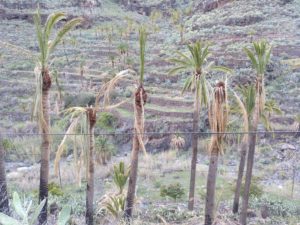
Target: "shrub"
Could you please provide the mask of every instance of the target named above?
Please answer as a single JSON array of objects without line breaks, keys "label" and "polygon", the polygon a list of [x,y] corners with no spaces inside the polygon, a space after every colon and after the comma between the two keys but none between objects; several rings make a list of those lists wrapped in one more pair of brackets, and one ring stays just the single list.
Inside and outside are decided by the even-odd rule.
[{"label": "shrub", "polygon": [[112,129],[114,127],[117,120],[117,118],[112,114],[107,112],[104,112],[100,113],[98,118],[100,118],[97,121],[97,126],[99,126],[104,129]]},{"label": "shrub", "polygon": [[175,200],[182,198],[184,194],[184,190],[181,184],[179,183],[174,183],[176,184],[171,184],[167,186],[163,185],[160,189],[160,193],[161,197],[170,197],[174,199]]},{"label": "shrub", "polygon": [[15,146],[12,140],[8,139],[3,139],[2,142],[3,148],[7,151],[14,150],[15,148]]},{"label": "shrub", "polygon": [[285,217],[298,216],[300,212],[300,206],[294,202],[289,200],[290,199],[281,199],[277,197],[272,197],[264,195],[265,196],[260,197],[256,197],[251,200],[250,202],[250,206],[254,208],[260,208],[265,205],[268,209],[270,213],[270,215],[274,216]]},{"label": "shrub", "polygon": [[185,221],[195,216],[194,212],[184,210],[180,210],[178,207],[172,206],[159,206],[161,207],[157,207],[154,209],[152,214],[155,215],[155,221],[160,221],[161,223],[161,218],[164,218],[166,221],[171,222],[180,222]]},{"label": "shrub", "polygon": [[73,96],[69,95],[64,96],[65,108],[73,107],[77,106],[84,107],[92,105],[94,105],[95,101],[95,96],[93,94],[89,93],[81,93],[81,94]]},{"label": "shrub", "polygon": [[[15,211],[15,213],[21,218],[21,222],[13,218],[2,213],[0,213],[0,224],[5,225],[11,225],[16,224],[16,225],[20,224],[25,225],[32,225],[36,224],[38,217],[38,216],[42,209],[45,203],[45,199],[39,204],[41,205],[36,206],[35,209],[31,210],[32,208],[32,202],[31,200],[25,209],[24,205],[19,196],[18,193],[14,192],[13,195],[13,199],[12,203],[14,207]],[[29,214],[32,210],[34,212],[30,214]]]},{"label": "shrub", "polygon": [[[255,177],[253,177],[251,183],[250,190],[250,194],[249,192],[250,197],[257,197],[257,198],[261,197],[263,193],[263,189],[259,186],[258,181],[259,180]],[[244,183],[241,188],[241,196],[243,196],[244,190]]]},{"label": "shrub", "polygon": [[125,166],[124,162],[120,162],[118,165],[114,165],[113,178],[115,184],[119,189],[119,193],[122,194],[123,192],[123,190],[127,182],[129,176],[130,170],[130,168],[125,168]]},{"label": "shrub", "polygon": [[48,187],[49,193],[53,195],[54,196],[63,196],[64,193],[63,192],[61,188],[56,183],[52,182],[48,184]]},{"label": "shrub", "polygon": [[114,153],[115,155],[116,150],[113,144],[111,144],[107,138],[99,136],[101,137],[95,137],[95,152],[96,162],[99,164],[106,164],[108,160],[110,160],[111,157]]}]

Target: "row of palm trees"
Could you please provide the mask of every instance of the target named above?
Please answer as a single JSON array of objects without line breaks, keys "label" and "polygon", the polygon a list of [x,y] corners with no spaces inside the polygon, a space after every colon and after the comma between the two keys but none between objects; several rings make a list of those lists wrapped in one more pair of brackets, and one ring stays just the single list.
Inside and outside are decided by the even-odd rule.
[{"label": "row of palm trees", "polygon": [[[207,62],[211,53],[207,44],[198,41],[188,46],[189,54],[178,52],[177,57],[170,60],[176,65],[174,69],[170,70],[170,74],[186,71],[190,71],[190,76],[187,78],[182,91],[193,91],[194,95],[193,129],[190,186],[188,205],[188,209],[193,210],[195,197],[196,167],[198,148],[199,119],[201,110],[208,107],[211,131],[217,133],[212,136],[210,148],[210,162],[207,181],[207,189],[205,213],[205,225],[213,224],[214,219],[215,203],[215,189],[217,174],[218,158],[222,151],[222,145],[228,117],[228,99],[227,80],[218,82],[213,88],[206,76],[213,70],[231,74],[231,69],[221,66],[217,66],[212,62]],[[39,223],[44,224],[47,220],[47,210],[50,146],[49,91],[51,87],[51,55],[66,34],[77,25],[81,23],[82,18],[75,18],[65,23],[54,37],[54,40],[49,40],[55,25],[65,19],[65,15],[61,13],[54,13],[49,16],[43,27],[39,10],[34,16],[35,25],[40,53],[35,70],[36,80],[36,93],[34,115],[37,119],[42,135],[40,180],[39,197],[40,201],[47,199],[39,218]],[[253,43],[254,51],[244,48],[251,62],[256,73],[255,88],[251,89],[251,109],[246,108],[238,95],[234,93],[238,103],[244,115],[245,131],[254,131],[251,135],[245,135],[243,140],[237,187],[233,211],[238,212],[240,190],[246,158],[248,152],[244,194],[240,219],[241,224],[246,224],[246,220],[255,148],[257,126],[263,113],[265,104],[264,73],[270,57],[271,47],[264,41]],[[140,59],[140,68],[134,98],[134,132],[131,159],[131,167],[124,215],[127,221],[131,221],[132,219],[138,173],[138,157],[141,150],[146,151],[143,140],[144,126],[144,107],[147,101],[147,94],[144,88],[144,80],[145,50],[147,35],[144,28],[140,28],[139,33]],[[93,217],[94,187],[94,130],[98,112],[109,108],[109,92],[120,79],[131,79],[128,74],[120,73],[102,87],[97,96],[95,106],[83,108],[77,107],[72,108],[68,112],[72,114],[73,121],[71,124],[74,131],[80,118],[84,118],[85,129],[88,133],[87,167],[86,208],[86,223],[90,225],[94,223]],[[62,147],[58,152],[56,160],[58,163],[62,152]],[[103,105],[98,104],[104,98]],[[255,100],[253,106],[253,95]]]}]

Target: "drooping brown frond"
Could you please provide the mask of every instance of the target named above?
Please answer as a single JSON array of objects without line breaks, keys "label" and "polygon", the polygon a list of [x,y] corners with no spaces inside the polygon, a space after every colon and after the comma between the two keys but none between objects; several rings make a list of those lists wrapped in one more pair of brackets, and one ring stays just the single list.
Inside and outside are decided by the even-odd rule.
[{"label": "drooping brown frond", "polygon": [[216,85],[213,92],[214,96],[212,100],[211,104],[209,108],[209,120],[212,133],[213,132],[219,134],[214,134],[212,137],[210,149],[211,150],[217,145],[219,150],[223,153],[222,146],[222,141],[224,137],[224,133],[223,135],[222,133],[226,132],[228,107],[227,104],[227,99],[226,82],[219,81]]},{"label": "drooping brown frond", "polygon": [[62,141],[61,142],[59,146],[55,157],[54,164],[54,171],[56,175],[58,175],[59,163],[60,160],[63,153],[65,149],[65,144],[70,133],[71,134],[72,134],[77,126],[78,124],[79,118],[79,116],[72,121],[65,134]]}]

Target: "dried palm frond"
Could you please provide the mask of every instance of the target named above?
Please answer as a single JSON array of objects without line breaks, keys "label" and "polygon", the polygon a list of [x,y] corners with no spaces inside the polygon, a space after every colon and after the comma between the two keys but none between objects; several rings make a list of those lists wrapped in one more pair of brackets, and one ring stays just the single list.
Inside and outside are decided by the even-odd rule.
[{"label": "dried palm frond", "polygon": [[209,109],[209,121],[210,123],[211,131],[215,133],[221,133],[219,134],[214,134],[212,137],[211,141],[210,150],[212,150],[216,145],[220,151],[220,153],[223,153],[222,143],[224,136],[224,134],[223,134],[226,130],[228,115],[227,92],[226,88],[227,84],[227,81],[223,82],[219,81],[214,89],[214,95],[211,102]]},{"label": "dried palm frond", "polygon": [[20,54],[28,59],[36,61],[37,55],[33,52],[29,50],[13,44],[6,42],[0,40],[0,44],[1,48],[6,48],[10,50],[10,54],[14,53],[18,55],[20,55]]},{"label": "dried palm frond", "polygon": [[[70,114],[71,116],[71,122],[63,138],[63,139],[59,145],[56,154],[54,162],[54,170],[56,175],[58,174],[59,162],[63,153],[65,149],[66,143],[68,139],[71,139],[72,135],[77,132],[75,131],[79,128],[80,131],[79,134],[87,131],[87,121],[86,123],[87,118],[86,109],[82,107],[74,107],[67,110],[66,109],[66,114]],[[74,149],[77,149],[77,144],[78,143],[74,142]],[[79,162],[75,161],[75,165],[79,164],[77,163]],[[74,160],[76,160],[76,157],[74,157]]]},{"label": "dried palm frond", "polygon": [[182,149],[184,147],[185,143],[185,139],[178,135],[173,135],[171,139],[171,148],[174,149]]}]

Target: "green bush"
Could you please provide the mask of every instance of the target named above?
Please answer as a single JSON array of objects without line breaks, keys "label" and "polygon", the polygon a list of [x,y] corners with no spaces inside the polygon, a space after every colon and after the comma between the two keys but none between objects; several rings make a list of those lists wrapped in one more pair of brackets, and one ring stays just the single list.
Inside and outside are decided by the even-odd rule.
[{"label": "green bush", "polygon": [[64,194],[64,193],[60,187],[60,186],[53,182],[52,182],[48,184],[48,190],[51,195],[56,196],[63,196]]},{"label": "green bush", "polygon": [[111,156],[115,154],[116,152],[115,146],[111,143],[109,141],[106,137],[102,137],[100,136],[95,138],[95,154],[96,162],[99,164],[105,165],[111,158]]},{"label": "green bush", "polygon": [[114,127],[117,120],[117,118],[112,114],[107,112],[104,112],[100,113],[98,117],[99,119],[97,121],[97,126],[98,126],[104,129],[112,129]]},{"label": "green bush", "polygon": [[300,205],[288,199],[281,199],[277,197],[272,197],[264,195],[265,196],[253,198],[250,202],[250,207],[255,208],[261,208],[262,206],[266,206],[272,216],[286,217],[297,216],[300,214]]},{"label": "green bush", "polygon": [[14,150],[15,148],[15,146],[12,140],[8,139],[3,139],[2,142],[3,148],[7,151]]},{"label": "green bush", "polygon": [[161,186],[160,191],[161,198],[162,197],[170,197],[174,199],[174,200],[182,198],[184,194],[185,193],[183,188],[181,184],[179,183],[174,183],[176,184],[171,184],[167,186],[165,185]]},{"label": "green bush", "polygon": [[71,96],[72,95],[67,95],[64,97],[65,107],[66,108],[78,106],[84,107],[92,105],[96,104],[95,103],[95,96],[93,94],[89,93],[80,93],[79,95]]},{"label": "green bush", "polygon": [[[154,221],[158,221],[161,222],[161,217],[165,219],[166,221],[171,222],[180,222],[180,223],[189,219],[195,217],[195,216],[194,212],[183,210],[179,210],[178,207],[174,206],[162,206],[154,208],[152,215],[155,215]],[[160,217],[157,216],[159,215]]]},{"label": "green bush", "polygon": [[[256,197],[258,198],[262,196],[263,192],[263,190],[260,186],[258,182],[258,178],[254,177],[253,177],[251,182],[250,191],[250,197]],[[243,196],[244,190],[244,184],[242,184],[241,191],[241,196]]]}]

